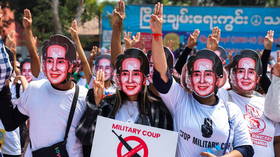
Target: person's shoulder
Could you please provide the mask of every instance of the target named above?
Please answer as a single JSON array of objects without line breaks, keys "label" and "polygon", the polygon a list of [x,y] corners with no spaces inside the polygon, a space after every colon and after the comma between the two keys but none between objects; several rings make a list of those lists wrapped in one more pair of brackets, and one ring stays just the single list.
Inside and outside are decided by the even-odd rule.
[{"label": "person's shoulder", "polygon": [[89,90],[83,86],[79,86],[79,97],[85,99]]},{"label": "person's shoulder", "polygon": [[43,87],[44,86],[46,86],[50,84],[48,80],[46,79],[43,79],[39,80],[32,81],[28,84],[28,88],[37,89],[39,89]]},{"label": "person's shoulder", "polygon": [[239,114],[243,115],[243,114],[239,106],[236,104],[232,102],[228,102],[230,101],[226,102],[225,102],[229,109],[230,115],[235,117],[235,116]]}]

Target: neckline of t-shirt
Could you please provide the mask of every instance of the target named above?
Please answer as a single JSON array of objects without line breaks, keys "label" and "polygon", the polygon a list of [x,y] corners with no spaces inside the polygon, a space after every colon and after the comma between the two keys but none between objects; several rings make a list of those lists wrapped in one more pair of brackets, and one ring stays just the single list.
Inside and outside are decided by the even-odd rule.
[{"label": "neckline of t-shirt", "polygon": [[[253,100],[254,96],[253,94],[252,97],[247,97],[240,95],[234,91],[233,90],[229,90],[229,94],[231,94],[231,96],[234,96],[238,98],[244,100],[242,101],[246,100],[247,101],[243,103],[249,103],[252,98]],[[233,98],[234,100],[234,97]]]},{"label": "neckline of t-shirt", "polygon": [[71,89],[67,90],[64,91],[60,90],[54,88],[48,80],[48,90],[53,93],[58,94],[64,94],[73,93],[75,90],[75,86],[78,85],[74,83],[74,85]]},{"label": "neckline of t-shirt", "polygon": [[191,95],[194,101],[198,104],[199,104],[199,106],[206,109],[210,109],[210,110],[214,109],[219,106],[220,106],[221,102],[219,97],[217,95],[216,98],[217,96],[217,101],[215,105],[210,105],[202,104],[197,101],[191,93]]}]

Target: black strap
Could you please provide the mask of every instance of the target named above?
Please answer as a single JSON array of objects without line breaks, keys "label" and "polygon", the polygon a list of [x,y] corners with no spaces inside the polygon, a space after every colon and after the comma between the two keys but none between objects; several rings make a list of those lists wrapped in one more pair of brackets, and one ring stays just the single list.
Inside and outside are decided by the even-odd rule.
[{"label": "black strap", "polygon": [[75,92],[71,107],[70,113],[68,118],[66,130],[65,134],[64,141],[66,141],[68,137],[68,135],[70,128],[73,118],[76,107],[77,102],[78,98],[79,90],[79,86],[75,84]]},{"label": "black strap", "polygon": [[16,84],[15,88],[16,86],[16,98],[19,98],[20,96],[20,88],[21,84],[17,83]]}]

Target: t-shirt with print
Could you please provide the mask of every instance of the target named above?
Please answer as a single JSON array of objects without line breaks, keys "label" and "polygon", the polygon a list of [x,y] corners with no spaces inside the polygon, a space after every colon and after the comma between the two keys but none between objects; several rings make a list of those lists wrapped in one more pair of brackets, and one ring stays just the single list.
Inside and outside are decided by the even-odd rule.
[{"label": "t-shirt with print", "polygon": [[[201,152],[205,152],[207,151],[217,155],[222,155],[224,149],[228,139],[229,135],[229,130],[228,113],[224,103],[221,99],[216,105],[212,106],[201,104],[193,97],[193,95],[187,92],[177,83],[173,80],[171,87],[166,94],[160,94],[164,102],[170,111],[173,117],[174,123],[174,129],[179,132],[179,137],[177,151],[177,157],[199,157]],[[227,151],[228,152],[234,148],[239,146],[246,145],[251,145],[251,141],[249,135],[247,127],[240,110],[234,103],[229,105],[231,128],[232,126],[229,142],[230,145]]]},{"label": "t-shirt with print", "polygon": [[[29,116],[30,124],[29,133],[32,144],[32,150],[36,150],[63,141],[68,119],[75,90],[75,87],[69,90],[63,91],[57,90],[53,88],[49,81],[44,79],[37,81],[32,81],[24,92],[19,99],[17,107],[22,114]],[[71,157],[82,157],[82,146],[75,134],[75,129],[79,121],[85,110],[86,106],[86,102],[85,102],[87,91],[84,87],[80,87],[78,99],[74,115],[68,136],[66,148],[68,152]],[[29,149],[26,151],[29,152],[24,155],[28,157],[32,156]]]},{"label": "t-shirt with print", "polygon": [[[8,132],[4,130],[4,127],[0,119],[0,144],[1,142],[2,144],[1,140],[2,142],[1,138],[4,138],[3,139],[2,152],[3,154],[8,155],[21,155],[21,148],[20,137],[19,128],[16,129],[12,131]],[[4,132],[4,136],[2,137],[2,136]]]},{"label": "t-shirt with print", "polygon": [[264,114],[264,101],[265,101],[264,97],[262,97],[254,95],[250,98],[242,96],[233,91],[220,90],[219,93],[220,97],[226,101],[226,100],[231,101],[238,105],[242,112],[247,123],[253,144],[254,150],[254,157],[263,157],[264,155],[268,157],[274,157],[274,147],[273,142],[274,136],[280,136],[280,132],[279,123],[276,123],[268,119]]}]

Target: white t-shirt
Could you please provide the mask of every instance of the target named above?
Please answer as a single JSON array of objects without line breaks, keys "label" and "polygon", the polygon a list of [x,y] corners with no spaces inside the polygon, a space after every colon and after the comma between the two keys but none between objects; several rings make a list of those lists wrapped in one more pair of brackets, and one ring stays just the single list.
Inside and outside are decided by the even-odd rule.
[{"label": "white t-shirt", "polygon": [[[174,129],[179,132],[179,135],[177,151],[177,157],[199,157],[201,152],[211,151],[217,155],[221,155],[228,139],[229,131],[228,113],[225,106],[223,101],[219,99],[219,101],[216,105],[212,106],[200,104],[191,94],[187,92],[177,83],[173,80],[172,85],[167,94],[160,94],[161,97],[173,116],[174,124]],[[242,114],[239,108],[234,104],[229,105],[231,125],[232,127],[229,143],[230,143],[230,147],[227,152],[235,147],[245,145],[251,145],[251,142],[246,124],[244,121]],[[213,147],[216,148],[216,150],[213,150]]]},{"label": "white t-shirt", "polygon": [[[2,153],[8,155],[21,155],[21,146],[20,139],[19,128],[18,128],[13,131],[9,132],[5,131],[4,139],[4,143],[2,147]],[[2,129],[3,131],[4,129],[4,127],[0,119],[0,133]]]},{"label": "white t-shirt", "polygon": [[[19,99],[17,105],[20,112],[25,115],[29,116],[30,124],[29,132],[32,145],[32,150],[35,150],[52,145],[59,142],[63,141],[68,119],[75,90],[75,87],[67,91],[63,91],[57,90],[53,88],[48,80],[44,79],[37,81],[32,81],[24,92]],[[82,146],[75,134],[75,130],[83,113],[84,113],[86,106],[85,102],[87,91],[84,87],[80,87],[80,91],[74,115],[68,136],[67,143],[66,147],[70,157],[82,157]],[[30,157],[31,156],[30,150],[27,150],[26,156]]]},{"label": "white t-shirt", "polygon": [[242,112],[247,123],[253,144],[254,150],[255,152],[254,157],[263,157],[265,153],[265,157],[274,157],[274,146],[273,144],[274,136],[280,136],[280,128],[279,123],[276,123],[268,119],[264,114],[264,101],[265,101],[264,97],[262,97],[254,95],[253,94],[251,98],[241,96],[233,91],[220,90],[219,93],[220,98],[224,100],[232,101],[236,104],[238,105]]},{"label": "white t-shirt", "polygon": [[119,120],[125,122],[135,123],[137,120],[139,115],[138,102],[136,101],[125,101],[125,103],[121,105],[121,107],[117,113],[115,117],[116,120]]}]

